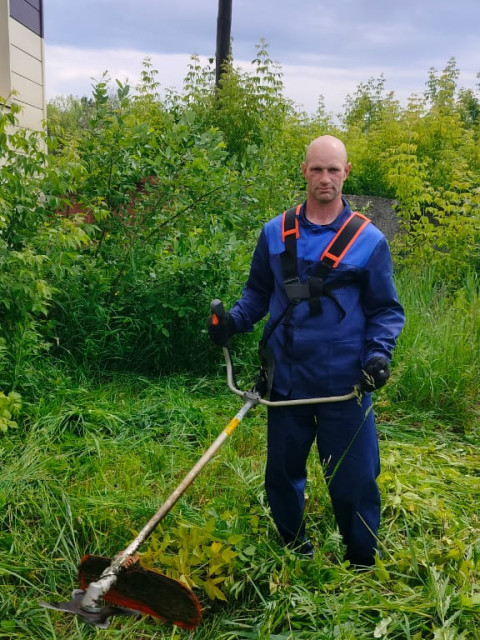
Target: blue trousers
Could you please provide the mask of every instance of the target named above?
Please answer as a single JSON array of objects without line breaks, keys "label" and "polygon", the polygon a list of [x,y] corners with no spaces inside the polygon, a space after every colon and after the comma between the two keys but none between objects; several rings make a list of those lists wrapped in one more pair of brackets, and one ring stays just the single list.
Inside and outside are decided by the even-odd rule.
[{"label": "blue trousers", "polygon": [[307,551],[312,549],[306,537],[304,517],[305,489],[307,478],[307,458],[315,439],[321,462],[325,470],[325,477],[337,525],[346,547],[346,559],[355,565],[371,565],[374,561],[380,516],[380,498],[376,479],[380,471],[379,450],[374,415],[371,406],[371,395],[367,394],[360,405],[356,399],[343,402],[268,408],[268,438],[265,486],[269,503],[275,523],[285,543]]}]

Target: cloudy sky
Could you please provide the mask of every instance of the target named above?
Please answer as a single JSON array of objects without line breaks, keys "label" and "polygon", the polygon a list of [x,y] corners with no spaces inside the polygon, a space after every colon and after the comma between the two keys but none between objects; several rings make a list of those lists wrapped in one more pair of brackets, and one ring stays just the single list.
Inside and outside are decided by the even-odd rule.
[{"label": "cloudy sky", "polygon": [[[387,87],[403,104],[412,94],[424,92],[429,69],[443,70],[450,58],[454,57],[460,71],[459,86],[476,89],[480,70],[480,0],[274,0],[232,0],[232,21],[233,57],[237,65],[247,69],[262,39],[267,42],[270,55],[282,68],[286,95],[309,112],[315,111],[319,96],[323,96],[327,110],[333,114],[339,114],[347,96],[354,93],[357,86],[383,74]],[[99,79],[106,70],[112,79],[128,80],[134,85],[139,77],[144,59],[149,57],[158,74],[161,89],[181,89],[192,54],[204,61],[215,55],[218,0],[44,0],[47,89],[47,100],[59,95],[90,95],[92,82]]]}]

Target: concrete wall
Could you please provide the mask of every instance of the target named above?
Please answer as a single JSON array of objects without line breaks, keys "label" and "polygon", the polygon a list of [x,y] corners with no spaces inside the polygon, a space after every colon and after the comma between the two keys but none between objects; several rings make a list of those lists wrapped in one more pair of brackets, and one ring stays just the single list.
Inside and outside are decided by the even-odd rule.
[{"label": "concrete wall", "polygon": [[22,106],[22,111],[19,117],[19,126],[35,130],[42,130],[46,116],[45,79],[42,0],[0,0],[0,95],[6,99],[12,91],[16,92],[10,99]]},{"label": "concrete wall", "polygon": [[400,224],[395,209],[396,201],[380,197],[370,196],[344,195],[350,204],[353,210],[362,211],[384,234],[388,240],[392,240],[396,234],[400,232]]}]

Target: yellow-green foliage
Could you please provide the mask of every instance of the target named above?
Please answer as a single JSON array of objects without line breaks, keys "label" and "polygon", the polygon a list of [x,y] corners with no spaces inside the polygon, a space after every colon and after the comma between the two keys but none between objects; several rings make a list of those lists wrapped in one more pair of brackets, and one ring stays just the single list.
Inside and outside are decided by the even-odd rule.
[{"label": "yellow-green foliage", "polygon": [[6,432],[8,428],[14,428],[18,427],[17,422],[12,418],[16,418],[20,414],[21,406],[21,395],[12,391],[6,395],[2,392],[0,392],[0,432]]},{"label": "yellow-green foliage", "polygon": [[211,519],[201,526],[178,526],[172,530],[155,532],[150,540],[148,551],[141,555],[144,566],[159,566],[173,577],[180,580],[190,587],[197,587],[204,590],[210,599],[227,600],[224,590],[227,583],[232,581],[235,568],[235,560],[238,555],[238,548],[244,537],[238,534],[233,534],[227,537],[225,541],[220,540],[216,529],[215,520]]},{"label": "yellow-green foliage", "polygon": [[[183,523],[167,530],[164,526],[158,529],[150,537],[147,551],[141,554],[142,562],[145,566],[158,567],[172,577],[181,581],[191,588],[197,588],[205,593],[209,599],[227,601],[230,594],[241,593],[245,583],[245,571],[255,560],[257,548],[252,542],[254,536],[259,539],[267,531],[267,523],[262,520],[252,507],[249,512],[242,514],[236,509],[227,510],[215,518],[210,518],[200,525]],[[248,536],[238,532],[235,526],[240,518],[248,530]]]},{"label": "yellow-green foliage", "polygon": [[362,84],[353,98],[347,101],[347,111],[344,118],[345,134],[353,165],[351,185],[364,193],[388,196],[396,200],[396,210],[406,234],[397,240],[397,254],[410,268],[423,269],[426,264],[435,265],[440,278],[457,284],[465,272],[478,267],[480,256],[478,248],[480,237],[480,190],[478,184],[480,135],[479,100],[473,93],[460,90],[457,85],[459,72],[452,58],[441,73],[430,70],[428,88],[423,96],[412,96],[406,107],[401,108],[392,95],[383,95],[384,80]]}]

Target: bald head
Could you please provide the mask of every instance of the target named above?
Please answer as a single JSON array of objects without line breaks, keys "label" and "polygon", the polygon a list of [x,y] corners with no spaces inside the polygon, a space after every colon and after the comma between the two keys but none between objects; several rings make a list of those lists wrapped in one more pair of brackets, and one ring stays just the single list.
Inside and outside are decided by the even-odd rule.
[{"label": "bald head", "polygon": [[342,141],[331,135],[323,135],[313,140],[308,146],[306,151],[305,162],[308,165],[313,156],[320,155],[329,157],[333,160],[337,161],[344,165],[347,165],[347,153],[346,148]]}]

